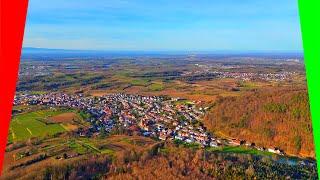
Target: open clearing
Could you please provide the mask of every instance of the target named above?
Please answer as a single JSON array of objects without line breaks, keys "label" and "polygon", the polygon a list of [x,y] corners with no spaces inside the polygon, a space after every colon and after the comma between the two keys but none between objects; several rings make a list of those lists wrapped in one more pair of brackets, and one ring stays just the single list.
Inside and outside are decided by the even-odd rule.
[{"label": "open clearing", "polygon": [[246,154],[261,155],[270,156],[274,155],[273,153],[261,151],[255,149],[249,148],[238,146],[228,146],[224,147],[210,148],[208,148],[209,151],[213,151],[225,153],[237,153]]},{"label": "open clearing", "polygon": [[[13,172],[10,168],[17,165],[22,164],[33,159],[37,158],[41,154],[47,154],[48,158],[30,165],[31,166],[23,166],[14,170],[24,170],[30,167],[32,168],[36,164],[40,167],[45,166],[52,163],[57,163],[65,161],[69,161],[71,159],[75,159],[84,155],[92,154],[99,155],[116,156],[128,150],[133,150],[137,152],[142,152],[147,150],[158,142],[149,138],[138,136],[117,135],[111,136],[104,138],[71,138],[63,134],[59,136],[54,138],[46,139],[35,145],[27,144],[24,146],[13,148],[14,144],[7,146],[7,150],[5,154],[5,159],[4,173]],[[66,159],[63,158],[64,154],[71,156]],[[30,156],[26,156],[26,152],[32,152]]]},{"label": "open clearing", "polygon": [[54,122],[57,123],[62,123],[71,122],[75,120],[79,119],[79,117],[76,113],[72,112],[67,112],[65,113],[60,114],[50,117],[49,119]]},{"label": "open clearing", "polygon": [[108,137],[105,139],[96,139],[80,138],[77,142],[92,148],[98,152],[104,154],[106,153],[109,154],[117,153],[125,150],[134,149],[138,151],[142,151],[149,148],[154,145],[157,142],[153,140],[152,139],[140,136],[134,136],[118,135],[115,135]]},{"label": "open clearing", "polygon": [[42,110],[38,111],[28,113],[22,114],[21,114],[14,116],[12,120],[11,119],[10,128],[9,141],[13,142],[26,140],[32,137],[42,137],[48,135],[52,135],[57,133],[66,131],[66,129],[62,126],[59,124],[47,124],[42,120],[49,117],[64,113],[64,111],[54,110]]}]

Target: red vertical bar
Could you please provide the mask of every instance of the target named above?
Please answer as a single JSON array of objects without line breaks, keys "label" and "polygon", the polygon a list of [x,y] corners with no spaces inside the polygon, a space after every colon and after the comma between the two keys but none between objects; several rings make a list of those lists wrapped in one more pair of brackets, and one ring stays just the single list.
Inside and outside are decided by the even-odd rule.
[{"label": "red vertical bar", "polygon": [[0,39],[1,42],[0,47],[0,175],[2,169],[5,149],[7,141],[8,131],[9,126],[11,118],[11,114],[16,85],[22,45],[24,30],[26,17],[28,2],[28,0],[1,0],[0,3],[1,12],[0,19],[1,17],[0,34],[1,32]]}]

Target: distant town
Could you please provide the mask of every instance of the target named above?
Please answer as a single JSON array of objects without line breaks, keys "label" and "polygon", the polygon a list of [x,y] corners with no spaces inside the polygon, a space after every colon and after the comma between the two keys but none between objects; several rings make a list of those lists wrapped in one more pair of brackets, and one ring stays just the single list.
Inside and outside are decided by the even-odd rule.
[{"label": "distant town", "polygon": [[[182,72],[169,72],[168,75],[171,76],[176,76],[191,81],[205,79],[220,79],[229,78],[246,81],[272,81],[279,82],[284,81],[291,80],[300,73],[293,71],[269,72],[250,72],[235,70],[242,68],[258,68],[258,65],[245,65],[247,66],[239,65],[220,65],[219,63],[213,65],[197,64],[193,64],[191,70],[187,70]],[[62,68],[62,70],[71,73],[75,71],[83,68],[87,68],[98,71],[104,70],[110,67],[108,64],[95,65],[94,67],[82,67],[87,65],[81,65],[83,64],[75,65],[66,64],[63,66],[55,67],[55,65],[43,63],[39,63],[37,66],[31,65],[24,65],[19,72],[19,77],[29,77],[53,75],[52,68]]]}]

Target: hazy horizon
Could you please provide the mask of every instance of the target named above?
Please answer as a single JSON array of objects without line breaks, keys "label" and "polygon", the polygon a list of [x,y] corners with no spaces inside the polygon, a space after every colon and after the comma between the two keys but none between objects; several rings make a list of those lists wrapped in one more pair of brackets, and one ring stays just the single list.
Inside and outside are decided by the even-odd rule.
[{"label": "hazy horizon", "polygon": [[175,1],[161,0],[156,2],[143,0],[125,1],[126,0],[116,1],[112,0],[107,2],[99,0],[91,2],[82,0],[78,1],[73,0],[67,1],[60,0],[45,2],[38,0],[30,0],[26,24],[24,43],[24,47],[37,47],[55,49],[122,51],[227,51],[302,51],[301,38],[297,2],[289,0],[277,1],[273,0],[261,1],[248,0],[239,2],[231,1],[213,1],[201,0],[196,2],[192,1]]},{"label": "hazy horizon", "polygon": [[86,49],[76,49],[56,48],[36,47],[23,47],[22,49],[23,51],[34,52],[42,52],[47,51],[56,52],[54,51],[61,52],[106,52],[104,53],[113,52],[152,52],[167,53],[165,52],[172,53],[191,53],[189,54],[196,53],[200,53],[198,54],[205,53],[203,54],[210,53],[260,53],[267,53],[269,54],[276,53],[287,54],[285,53],[294,54],[302,54],[304,50],[287,50],[289,51],[283,50],[132,50],[128,49],[118,50],[112,50]]}]

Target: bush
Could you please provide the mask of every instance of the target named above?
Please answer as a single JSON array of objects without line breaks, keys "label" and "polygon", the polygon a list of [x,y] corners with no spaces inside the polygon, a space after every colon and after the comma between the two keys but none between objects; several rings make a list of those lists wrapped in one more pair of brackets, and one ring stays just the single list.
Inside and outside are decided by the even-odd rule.
[{"label": "bush", "polygon": [[296,137],[295,135],[294,141],[295,147],[297,151],[300,151],[301,150],[302,142],[302,138],[301,137],[297,135]]},{"label": "bush", "polygon": [[264,107],[265,111],[275,113],[285,113],[287,111],[287,107],[286,104],[276,103],[268,103],[270,104],[266,104]]}]

